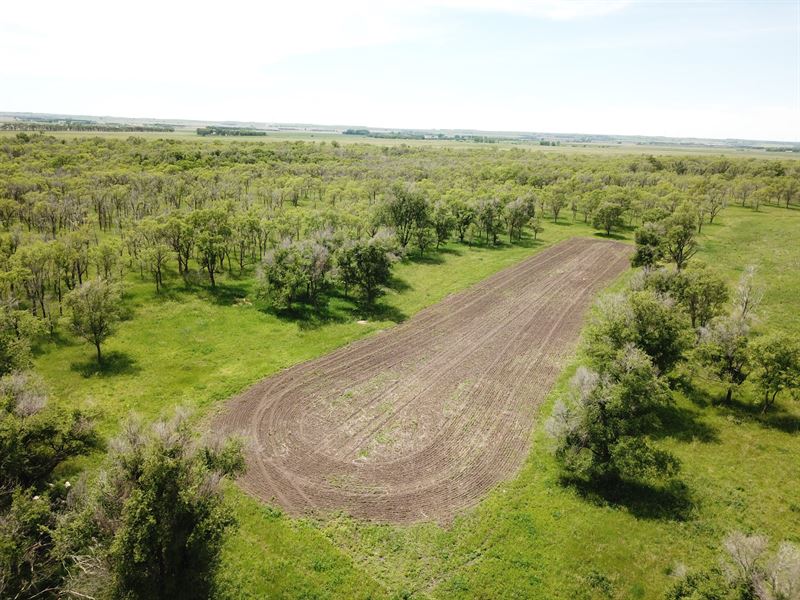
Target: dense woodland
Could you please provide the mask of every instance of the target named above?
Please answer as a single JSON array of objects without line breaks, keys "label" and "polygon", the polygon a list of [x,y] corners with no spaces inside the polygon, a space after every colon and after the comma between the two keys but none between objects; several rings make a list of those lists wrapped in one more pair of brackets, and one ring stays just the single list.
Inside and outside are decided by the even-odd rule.
[{"label": "dense woodland", "polygon": [[[298,142],[258,143],[92,138],[65,140],[38,133],[0,139],[0,262],[1,272],[0,371],[2,382],[0,520],[1,596],[22,597],[72,590],[77,594],[128,597],[172,597],[175,590],[195,589],[198,598],[211,592],[221,536],[234,523],[222,506],[220,480],[242,470],[241,452],[237,443],[212,440],[195,443],[182,414],[152,427],[132,420],[111,448],[100,484],[86,486],[79,498],[62,484],[50,486],[52,474],[63,461],[104,447],[87,414],[47,408],[45,391],[30,370],[32,347],[51,336],[77,336],[89,343],[98,361],[124,310],[126,283],[147,278],[156,296],[167,286],[213,289],[228,277],[255,276],[271,310],[289,315],[297,305],[320,312],[335,293],[366,307],[376,303],[398,261],[425,256],[448,242],[487,246],[518,243],[563,220],[588,222],[606,237],[636,229],[634,266],[643,267],[624,292],[601,302],[590,325],[586,365],[578,372],[571,392],[556,408],[549,425],[566,476],[585,480],[668,479],[680,471],[679,461],[649,441],[659,407],[669,402],[669,390],[690,381],[697,369],[717,379],[728,403],[747,376],[760,387],[764,412],[800,386],[800,349],[790,338],[751,336],[760,293],[758,272],[748,271],[734,290],[695,258],[698,234],[728,206],[796,208],[800,203],[800,165],[797,161],[709,155],[665,156],[559,153],[522,149],[360,145]],[[672,597],[693,597],[698,585],[716,586],[722,592],[780,598],[786,578],[754,563],[735,582],[712,572],[688,575]],[[165,513],[167,539],[157,531],[148,515]],[[732,536],[732,555],[758,540]],[[780,550],[797,563],[796,547]]]}]

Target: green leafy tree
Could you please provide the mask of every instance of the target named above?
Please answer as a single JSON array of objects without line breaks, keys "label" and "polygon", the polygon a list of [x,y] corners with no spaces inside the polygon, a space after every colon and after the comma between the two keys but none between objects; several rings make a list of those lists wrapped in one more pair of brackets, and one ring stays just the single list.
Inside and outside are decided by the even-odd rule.
[{"label": "green leafy tree", "polygon": [[479,201],[476,206],[476,221],[479,226],[482,233],[485,233],[487,241],[495,245],[498,243],[498,236],[501,232],[503,227],[502,216],[502,205],[500,200],[496,199],[484,199]]},{"label": "green leafy tree", "polygon": [[259,277],[265,290],[277,309],[291,308],[293,303],[308,284],[308,274],[301,251],[299,246],[286,240],[277,248],[268,252],[262,264]]},{"label": "green leafy tree", "polygon": [[157,294],[163,286],[163,272],[168,260],[172,255],[172,249],[167,245],[163,243],[158,243],[153,246],[145,249],[142,254],[143,259],[147,265],[149,270],[153,277],[156,287]]},{"label": "green leafy tree", "polygon": [[561,189],[550,189],[546,195],[545,199],[553,217],[554,222],[557,222],[560,212],[567,204],[567,200],[565,191]]},{"label": "green leafy tree", "polygon": [[460,242],[464,243],[466,235],[476,218],[476,209],[474,205],[458,197],[450,203],[451,210],[455,220],[455,226]]},{"label": "green leafy tree", "polygon": [[588,479],[620,478],[627,479],[647,479],[671,477],[679,470],[678,460],[665,451],[654,446],[647,436],[659,426],[655,411],[671,402],[669,390],[646,354],[631,344],[618,351],[597,373],[581,366],[572,381],[569,395],[558,402],[546,426],[549,433],[555,441],[555,454],[568,474]]},{"label": "green leafy tree", "polygon": [[637,267],[653,268],[657,266],[664,257],[664,229],[661,224],[652,222],[646,222],[641,227],[636,230],[634,238],[636,250],[631,260],[632,266]]},{"label": "green leafy tree", "polygon": [[119,285],[100,278],[85,282],[70,292],[65,299],[67,306],[71,310],[70,325],[74,333],[95,346],[98,364],[102,364],[101,344],[113,333],[115,327],[121,316],[121,291]]},{"label": "green leafy tree", "polygon": [[670,285],[670,291],[681,306],[685,308],[690,317],[692,327],[705,327],[713,318],[722,314],[723,307],[729,299],[728,287],[724,279],[704,264],[695,262],[688,267],[671,278]]},{"label": "green leafy tree", "polygon": [[517,198],[506,205],[503,210],[503,213],[509,237],[509,243],[516,239],[521,239],[523,229],[525,225],[530,219],[530,211],[528,203],[522,198]]},{"label": "green leafy tree", "polygon": [[754,368],[753,375],[756,385],[763,394],[763,412],[767,411],[775,402],[777,396],[782,393],[787,392],[797,395],[800,393],[800,344],[794,337],[782,332],[756,339],[752,345],[752,361]]},{"label": "green leafy tree", "polygon": [[415,229],[419,223],[427,221],[429,205],[422,191],[416,187],[398,183],[393,186],[386,199],[384,208],[387,224],[394,229],[400,245],[405,248],[411,239]]},{"label": "green leafy tree", "polygon": [[726,394],[725,401],[729,403],[732,398],[734,390],[740,386],[748,377],[750,370],[752,353],[749,344],[749,325],[745,319],[738,315],[714,319],[708,326],[701,329],[699,342],[694,354],[699,362],[707,368],[708,372],[726,388]]},{"label": "green leafy tree", "polygon": [[65,575],[64,562],[55,550],[53,534],[60,515],[66,508],[65,499],[70,483],[53,479],[53,473],[65,460],[88,453],[99,447],[100,442],[90,419],[79,411],[64,411],[48,407],[46,390],[41,380],[30,373],[20,372],[0,378],[0,501],[0,598],[32,598],[49,594],[55,596]]},{"label": "green leafy tree", "polygon": [[12,296],[8,296],[6,301],[0,304],[0,376],[16,371],[24,370],[30,367],[32,358],[31,349],[31,340],[45,331],[44,321],[35,317],[28,310],[20,310],[16,301]]},{"label": "green leafy tree", "polygon": [[347,289],[355,287],[360,290],[363,298],[368,304],[373,302],[382,287],[390,281],[392,264],[398,260],[399,253],[392,236],[384,232],[380,232],[371,238],[346,241],[337,252],[335,260],[339,279]]},{"label": "green leafy tree", "polygon": [[431,215],[431,220],[436,236],[436,245],[437,249],[448,241],[456,224],[456,220],[450,208],[446,202],[441,200],[435,203]]},{"label": "green leafy tree", "polygon": [[131,420],[123,428],[123,432],[111,445],[112,449],[96,488],[75,501],[79,507],[59,531],[59,539],[64,555],[91,557],[99,567],[93,576],[77,566],[73,570],[69,588],[79,593],[103,591],[112,597],[165,599],[178,598],[209,598],[213,593],[214,579],[225,534],[236,524],[231,509],[225,504],[220,486],[221,478],[243,472],[244,463],[240,442],[199,443],[194,438],[186,414],[179,412],[173,419],[145,427],[140,421]]},{"label": "green leafy tree", "polygon": [[166,221],[164,229],[164,235],[167,242],[175,253],[177,258],[179,274],[184,275],[188,272],[188,266],[194,244],[194,238],[195,234],[193,226],[186,219],[179,215],[173,213]]},{"label": "green leafy tree", "polygon": [[624,224],[623,216],[625,208],[620,204],[613,201],[605,201],[599,205],[594,212],[592,221],[595,228],[602,229],[606,232],[606,235],[610,235],[612,230],[621,228]]},{"label": "green leafy tree", "polygon": [[660,373],[666,374],[681,360],[692,342],[688,318],[668,300],[649,290],[641,290],[602,298],[598,303],[587,330],[588,352],[598,366],[608,361],[621,349],[632,344],[646,353]]},{"label": "green leafy tree", "polygon": [[202,267],[207,271],[212,288],[216,286],[215,275],[220,268],[228,247],[228,242],[231,236],[231,230],[227,211],[221,208],[200,209],[191,213],[191,221],[194,232],[194,243],[199,255],[199,260]]},{"label": "green leafy tree", "polygon": [[534,235],[534,240],[536,240],[539,234],[544,231],[544,226],[543,226],[540,218],[536,217],[530,220],[530,228]]},{"label": "green leafy tree", "polygon": [[697,218],[689,209],[681,208],[665,221],[665,231],[663,242],[666,255],[670,257],[675,264],[678,271],[682,270],[699,249],[695,237]]},{"label": "green leafy tree", "polygon": [[118,274],[117,272],[122,252],[122,246],[121,241],[117,238],[107,238],[90,250],[90,258],[94,262],[98,275],[108,280],[115,278]]}]

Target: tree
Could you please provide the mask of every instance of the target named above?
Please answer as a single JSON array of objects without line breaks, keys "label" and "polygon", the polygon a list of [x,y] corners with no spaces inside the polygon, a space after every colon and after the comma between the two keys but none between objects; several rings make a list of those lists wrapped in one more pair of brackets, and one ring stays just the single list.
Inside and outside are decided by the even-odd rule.
[{"label": "tree", "polygon": [[505,205],[503,213],[509,237],[509,243],[516,239],[521,239],[523,229],[525,225],[530,219],[530,212],[529,207],[523,198],[518,198]]},{"label": "tree", "polygon": [[678,471],[679,463],[671,454],[652,445],[647,436],[659,425],[654,411],[670,402],[670,396],[667,386],[658,376],[657,371],[646,354],[631,344],[618,351],[597,373],[581,366],[571,382],[570,394],[557,403],[545,427],[556,443],[555,453],[565,470],[572,475],[589,479],[620,478],[629,479],[670,477]]},{"label": "tree", "polygon": [[0,488],[0,509],[7,506],[8,495],[13,487],[43,491],[56,467],[70,457],[82,455],[99,446],[99,440],[93,428],[92,421],[81,411],[62,411],[47,407],[48,396],[44,384],[40,378],[29,372],[15,372],[0,379],[0,446],[0,472],[3,484]]},{"label": "tree", "polygon": [[763,287],[758,284],[755,277],[756,273],[756,268],[752,265],[748,265],[744,270],[740,278],[735,292],[734,301],[734,313],[743,320],[748,320],[754,316],[754,312],[762,301],[765,291]]},{"label": "tree", "polygon": [[193,229],[196,233],[194,239],[199,255],[201,265],[208,273],[212,288],[216,286],[215,275],[226,253],[231,231],[228,218],[228,214],[223,208],[213,208],[193,211],[190,216]]},{"label": "tree", "polygon": [[300,243],[301,267],[305,272],[306,296],[314,306],[318,306],[320,297],[327,286],[328,280],[328,275],[332,269],[333,265],[331,251],[323,239],[310,239]]},{"label": "tree", "polygon": [[156,287],[157,294],[163,286],[163,270],[169,257],[172,255],[172,249],[164,243],[158,243],[153,246],[144,250],[142,254],[142,257],[154,278]]},{"label": "tree", "polygon": [[194,231],[192,225],[179,215],[174,214],[169,216],[165,224],[164,233],[166,240],[176,254],[179,274],[185,275],[188,270],[188,264],[192,251],[194,243]]},{"label": "tree", "polygon": [[398,183],[393,186],[386,199],[384,208],[387,224],[394,228],[398,240],[403,248],[408,245],[415,227],[419,222],[427,220],[427,215],[429,208],[426,198],[418,188]]},{"label": "tree", "polygon": [[115,326],[121,316],[121,292],[118,284],[109,282],[101,278],[87,281],[69,293],[66,297],[66,303],[71,311],[71,327],[73,332],[95,346],[96,350],[98,363],[102,364],[101,344],[112,334]]},{"label": "tree", "polygon": [[725,304],[729,298],[728,288],[725,281],[703,263],[693,263],[687,268],[677,273],[671,279],[669,287],[675,298],[690,316],[692,327],[705,327],[715,317],[720,315]]},{"label": "tree", "polygon": [[605,230],[606,234],[610,235],[613,229],[622,227],[624,223],[623,218],[624,208],[621,204],[611,201],[605,201],[595,211],[593,215],[593,227]]},{"label": "tree", "polygon": [[548,204],[552,214],[554,222],[558,222],[558,217],[560,212],[567,202],[565,191],[558,189],[552,189],[547,196]]},{"label": "tree", "polygon": [[94,575],[108,574],[105,581],[92,580],[78,565],[73,569],[69,589],[85,597],[87,589],[103,589],[106,595],[125,598],[207,598],[211,596],[224,535],[236,524],[231,509],[225,505],[220,484],[223,477],[240,473],[245,469],[241,443],[235,440],[212,440],[199,443],[194,439],[186,413],[179,412],[172,420],[158,422],[148,428],[135,418],[126,423],[121,434],[113,443],[102,474],[95,489],[74,500],[77,508],[58,533],[64,555],[80,557],[84,562],[90,558],[100,567]]},{"label": "tree", "polygon": [[705,211],[708,215],[710,224],[712,224],[715,218],[726,205],[724,191],[716,187],[708,192],[705,203]]},{"label": "tree", "polygon": [[487,242],[496,245],[498,241],[498,235],[502,230],[502,204],[497,198],[492,199],[485,199],[478,201],[476,209],[476,220],[481,229],[486,235]]},{"label": "tree", "polygon": [[643,290],[604,297],[598,301],[587,331],[588,354],[598,366],[610,361],[620,349],[632,344],[650,356],[659,373],[666,374],[680,361],[691,343],[688,320],[682,311],[676,309],[673,303],[650,290]]},{"label": "tree", "polygon": [[392,237],[385,232],[380,232],[371,238],[351,240],[345,243],[337,250],[335,259],[338,277],[347,290],[351,287],[358,287],[367,304],[372,303],[382,287],[388,283],[391,276],[391,266],[398,258],[398,252]]},{"label": "tree", "polygon": [[91,258],[95,264],[98,275],[108,280],[113,279],[116,274],[117,267],[120,261],[122,246],[119,239],[115,238],[110,238],[104,240],[99,244],[91,249],[90,254]]},{"label": "tree", "polygon": [[55,542],[53,535],[61,512],[66,508],[65,498],[71,483],[53,480],[53,473],[65,460],[86,454],[99,447],[100,442],[90,419],[79,411],[64,411],[48,407],[46,390],[41,380],[30,373],[19,372],[0,378],[0,511],[0,598],[32,598],[57,590],[64,575],[63,561],[54,550]]},{"label": "tree", "polygon": [[675,264],[678,271],[682,270],[698,250],[695,238],[696,218],[688,209],[680,209],[665,221],[664,248],[665,252]]},{"label": "tree", "polygon": [[307,274],[299,247],[286,239],[279,247],[268,252],[263,261],[259,276],[265,289],[278,309],[291,308],[292,304],[297,298],[300,292],[308,283]]},{"label": "tree", "polygon": [[707,367],[710,373],[721,383],[726,387],[726,403],[731,401],[734,389],[743,383],[748,376],[751,362],[751,353],[749,345],[749,323],[738,314],[713,320],[707,327],[701,328],[699,342],[694,354],[700,363]]},{"label": "tree", "polygon": [[636,250],[631,260],[632,267],[639,267],[652,268],[657,266],[663,258],[664,254],[664,228],[660,224],[652,222],[645,222],[643,226],[637,229],[635,233],[635,240]]},{"label": "tree", "polygon": [[435,244],[437,240],[436,232],[430,227],[426,226],[417,226],[414,231],[414,236],[415,244],[419,250],[420,254],[420,257],[424,256],[425,251]]},{"label": "tree", "polygon": [[449,239],[453,229],[456,224],[456,220],[448,205],[442,200],[435,203],[431,216],[431,220],[436,236],[436,245],[437,249]]},{"label": "tree", "polygon": [[464,242],[465,236],[470,227],[474,223],[476,216],[476,210],[474,206],[461,198],[457,198],[450,203],[451,210],[455,221],[455,226],[460,242]]},{"label": "tree", "polygon": [[0,305],[0,376],[16,371],[26,370],[31,364],[31,339],[44,332],[44,322],[34,316],[28,311],[19,309],[16,300],[11,296]]},{"label": "tree", "polygon": [[783,332],[779,332],[769,336],[756,339],[752,346],[753,377],[757,386],[763,393],[763,405],[762,412],[766,412],[775,402],[777,395],[783,392],[789,392],[797,394],[800,389],[800,343],[793,337]]},{"label": "tree", "polygon": [[530,228],[534,235],[534,240],[536,240],[538,234],[545,230],[542,224],[540,219],[537,217],[532,219],[531,218]]},{"label": "tree", "polygon": [[800,595],[800,548],[789,542],[781,542],[771,558],[768,553],[769,541],[766,536],[756,534],[748,535],[735,530],[723,540],[724,555],[721,561],[706,569],[685,573],[666,593],[667,600],[792,600]]}]

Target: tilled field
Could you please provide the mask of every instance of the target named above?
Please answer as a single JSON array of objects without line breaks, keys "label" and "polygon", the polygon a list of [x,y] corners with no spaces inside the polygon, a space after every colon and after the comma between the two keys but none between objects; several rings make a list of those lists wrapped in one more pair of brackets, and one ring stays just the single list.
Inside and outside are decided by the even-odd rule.
[{"label": "tilled field", "polygon": [[616,242],[577,238],[552,247],[422,311],[403,324],[263,380],[233,400],[215,425],[218,430],[243,435],[251,442],[247,455],[248,471],[240,481],[245,490],[266,501],[273,500],[292,514],[314,511],[342,510],[354,516],[379,521],[449,520],[457,510],[476,503],[491,487],[515,473],[526,457],[532,425],[538,408],[574,349],[584,315],[596,292],[627,267],[631,248]]}]

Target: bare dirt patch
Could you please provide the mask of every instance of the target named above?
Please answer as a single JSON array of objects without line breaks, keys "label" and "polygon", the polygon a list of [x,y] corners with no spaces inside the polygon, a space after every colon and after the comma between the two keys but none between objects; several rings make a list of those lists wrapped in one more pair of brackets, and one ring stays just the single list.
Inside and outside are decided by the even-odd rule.
[{"label": "bare dirt patch", "polygon": [[392,522],[450,519],[456,511],[475,503],[493,486],[517,472],[525,459],[536,412],[574,348],[585,312],[596,292],[627,268],[631,247],[616,242],[579,238],[558,244],[492,276],[477,285],[424,310],[405,323],[349,345],[323,357],[292,367],[255,385],[231,401],[214,426],[219,430],[244,436],[251,442],[247,457],[248,471],[239,481],[245,490],[266,501],[274,501],[293,514],[340,509],[359,518]]}]

